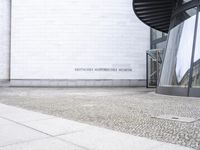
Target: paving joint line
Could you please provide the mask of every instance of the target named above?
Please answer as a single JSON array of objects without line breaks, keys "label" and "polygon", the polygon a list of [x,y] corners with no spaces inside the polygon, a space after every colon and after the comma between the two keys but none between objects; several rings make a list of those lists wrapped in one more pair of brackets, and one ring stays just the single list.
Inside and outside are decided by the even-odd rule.
[{"label": "paving joint line", "polygon": [[14,123],[28,128],[41,133],[46,135],[51,136],[50,134],[44,132],[31,127],[21,123],[7,118],[0,116],[0,118],[1,118]]},{"label": "paving joint line", "polygon": [[53,137],[46,137],[42,138],[39,138],[30,140],[22,141],[23,142],[18,142],[10,144],[5,145],[1,145],[0,148],[3,148],[9,146],[21,144],[25,143],[32,142],[45,139],[51,138]]},{"label": "paving joint line", "polygon": [[43,121],[53,119],[57,117],[54,117],[50,118],[40,119],[28,121],[22,121],[22,123],[26,123],[38,121]]},{"label": "paving joint line", "polygon": [[83,146],[75,144],[75,143],[65,140],[62,139],[57,136],[54,136],[45,132],[41,131],[26,125],[13,120],[0,116],[0,118],[7,120],[14,123],[25,127],[33,130],[46,135],[53,138],[57,139],[66,143],[69,143],[73,145],[81,148],[86,150],[90,150],[89,149]]}]

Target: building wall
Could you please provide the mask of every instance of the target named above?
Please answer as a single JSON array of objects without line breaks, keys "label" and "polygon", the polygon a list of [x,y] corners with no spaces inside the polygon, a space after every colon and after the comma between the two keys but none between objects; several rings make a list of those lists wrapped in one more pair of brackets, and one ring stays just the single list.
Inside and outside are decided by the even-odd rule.
[{"label": "building wall", "polygon": [[124,80],[118,85],[127,83],[128,85],[135,84],[135,80],[144,82],[145,76],[145,52],[150,46],[150,35],[149,28],[141,23],[134,14],[132,8],[132,0],[102,0],[101,2],[96,0],[48,0],[13,0],[12,4],[11,57],[11,79],[13,84],[22,84],[21,80],[28,84],[32,83],[26,81],[37,81],[36,86],[42,79],[48,85],[49,81],[76,81],[105,80],[114,83],[109,80]]},{"label": "building wall", "polygon": [[0,0],[0,82],[3,81],[8,80],[9,78],[9,59],[10,39],[10,1],[8,0]]}]

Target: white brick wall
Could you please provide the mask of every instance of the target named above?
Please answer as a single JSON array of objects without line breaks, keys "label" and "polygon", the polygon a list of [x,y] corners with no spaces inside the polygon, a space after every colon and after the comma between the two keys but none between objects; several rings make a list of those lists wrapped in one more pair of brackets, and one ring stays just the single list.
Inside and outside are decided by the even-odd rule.
[{"label": "white brick wall", "polygon": [[10,35],[9,37],[10,29],[10,1],[8,0],[0,0],[0,80],[8,80],[9,78],[9,47]]},{"label": "white brick wall", "polygon": [[[134,14],[132,8],[132,0],[47,0],[12,0],[12,44],[11,67],[11,79],[145,79],[145,50],[149,49],[149,28],[139,21]],[[89,72],[79,71],[74,71],[76,68],[131,68],[133,72],[97,72],[93,71]]]}]

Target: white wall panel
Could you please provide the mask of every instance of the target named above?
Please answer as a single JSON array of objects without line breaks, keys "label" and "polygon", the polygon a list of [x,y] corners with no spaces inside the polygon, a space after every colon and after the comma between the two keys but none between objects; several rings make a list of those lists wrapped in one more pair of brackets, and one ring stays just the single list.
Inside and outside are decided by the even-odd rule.
[{"label": "white wall panel", "polygon": [[[134,14],[132,8],[132,0],[47,0],[12,0],[12,44],[11,67],[11,79],[145,79],[145,50],[149,49],[149,28],[139,21]],[[115,69],[113,70],[98,70],[98,68],[107,69]],[[128,71],[120,71],[120,69],[128,69]]]},{"label": "white wall panel", "polygon": [[10,35],[10,0],[0,0],[0,80],[5,80],[9,79],[9,53]]}]

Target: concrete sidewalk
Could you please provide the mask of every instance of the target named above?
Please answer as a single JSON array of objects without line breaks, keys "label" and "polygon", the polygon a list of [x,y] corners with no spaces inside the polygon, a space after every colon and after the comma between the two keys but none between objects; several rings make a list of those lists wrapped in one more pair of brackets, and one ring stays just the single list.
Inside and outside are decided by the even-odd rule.
[{"label": "concrete sidewalk", "polygon": [[171,144],[159,142],[139,137],[110,130],[76,122],[52,116],[30,111],[2,104],[0,104],[0,150],[191,150],[191,149]]}]

